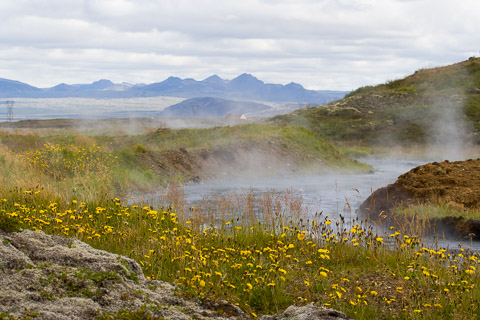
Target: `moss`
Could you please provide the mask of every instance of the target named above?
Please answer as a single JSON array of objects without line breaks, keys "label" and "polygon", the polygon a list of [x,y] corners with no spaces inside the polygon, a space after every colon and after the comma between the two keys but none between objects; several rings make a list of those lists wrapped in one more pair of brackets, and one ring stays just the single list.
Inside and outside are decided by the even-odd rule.
[{"label": "moss", "polygon": [[144,304],[140,309],[136,310],[122,309],[116,313],[112,313],[104,312],[96,316],[96,320],[156,320],[165,319],[162,317],[158,317],[153,315]]}]

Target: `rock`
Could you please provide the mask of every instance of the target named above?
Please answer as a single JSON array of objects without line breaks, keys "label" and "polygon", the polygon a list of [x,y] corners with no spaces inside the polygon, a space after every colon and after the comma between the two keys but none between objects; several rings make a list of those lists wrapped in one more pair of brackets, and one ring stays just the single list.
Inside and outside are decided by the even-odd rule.
[{"label": "rock", "polygon": [[292,306],[288,307],[282,314],[271,316],[262,316],[259,320],[341,320],[345,319],[346,320],[351,319],[346,315],[342,313],[335,310],[329,309],[322,307],[318,307],[311,305],[301,306],[302,307]]},{"label": "rock", "polygon": [[[100,315],[114,315],[124,310],[141,314],[145,318],[150,317],[154,319],[245,319],[249,318],[241,309],[224,301],[208,302],[201,303],[195,300],[185,300],[176,295],[171,284],[161,281],[145,279],[139,264],[129,258],[93,248],[87,244],[75,239],[48,235],[41,231],[26,230],[14,233],[6,233],[0,229],[0,314],[17,318],[54,319],[95,319]],[[338,311],[308,305],[303,307],[290,306],[282,315],[264,316],[260,319],[350,319]],[[221,314],[215,310],[223,310]]]},{"label": "rock", "polygon": [[94,319],[97,315],[107,312],[114,315],[122,309],[141,310],[144,305],[152,317],[170,319],[203,319],[207,318],[222,319],[240,319],[247,318],[239,308],[233,306],[229,309],[230,315],[226,318],[197,301],[183,299],[174,295],[173,286],[162,281],[146,280],[140,266],[132,259],[96,249],[78,240],[47,235],[40,231],[25,230],[17,233],[0,233],[0,311],[17,318],[30,314],[39,314],[41,319]]}]

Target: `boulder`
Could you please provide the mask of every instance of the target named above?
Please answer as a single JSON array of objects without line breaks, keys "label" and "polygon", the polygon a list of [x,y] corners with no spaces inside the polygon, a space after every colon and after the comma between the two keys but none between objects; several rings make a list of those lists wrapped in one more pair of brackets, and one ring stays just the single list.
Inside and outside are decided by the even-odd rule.
[{"label": "boulder", "polygon": [[[98,316],[120,315],[125,319],[132,317],[150,319],[246,319],[250,318],[240,308],[223,301],[205,302],[184,299],[176,295],[172,285],[165,282],[145,278],[139,264],[130,258],[95,249],[76,239],[48,235],[41,231],[24,230],[20,232],[8,233],[0,230],[0,314],[17,318],[53,319],[57,320],[94,319]],[[336,311],[308,305],[303,307],[290,306],[284,313],[273,316],[264,316],[260,319],[348,319],[345,315]]]}]

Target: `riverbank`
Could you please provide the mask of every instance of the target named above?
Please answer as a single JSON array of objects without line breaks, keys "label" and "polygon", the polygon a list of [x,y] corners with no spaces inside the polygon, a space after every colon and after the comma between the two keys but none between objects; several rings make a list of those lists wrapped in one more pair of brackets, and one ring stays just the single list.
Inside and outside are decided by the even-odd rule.
[{"label": "riverbank", "polygon": [[466,161],[454,161],[434,162],[419,166],[403,174],[393,183],[378,189],[360,205],[359,211],[362,215],[377,220],[385,220],[389,223],[419,225],[423,225],[425,234],[443,235],[450,238],[478,240],[480,235],[480,159],[475,160],[471,159]]}]

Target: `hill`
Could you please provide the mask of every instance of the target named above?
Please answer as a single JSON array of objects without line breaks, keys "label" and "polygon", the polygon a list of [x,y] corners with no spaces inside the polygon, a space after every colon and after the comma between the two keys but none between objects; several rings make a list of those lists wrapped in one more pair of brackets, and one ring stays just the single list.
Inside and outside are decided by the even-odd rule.
[{"label": "hill", "polygon": [[177,117],[200,118],[223,118],[228,114],[239,114],[254,113],[270,109],[270,106],[263,104],[247,101],[240,101],[209,97],[202,97],[198,98],[194,98],[185,100],[179,103],[166,108],[163,112],[159,113],[161,117]]},{"label": "hill", "polygon": [[[84,132],[76,132],[64,120],[24,121],[24,129],[30,126],[41,129],[43,121],[51,128],[58,122],[58,130],[51,129],[39,136],[34,129],[30,135],[0,133],[0,147],[4,147],[15,154],[30,154],[45,153],[47,159],[52,151],[50,146],[64,146],[64,154],[73,155],[78,151],[72,151],[79,140],[86,141],[91,145],[109,149],[109,156],[115,157],[118,166],[114,174],[104,178],[115,180],[114,186],[110,186],[112,192],[119,194],[127,190],[142,189],[152,189],[156,185],[169,181],[173,178],[196,182],[207,179],[216,178],[260,177],[340,171],[349,172],[367,172],[374,169],[370,166],[347,157],[330,143],[305,128],[290,126],[281,127],[252,123],[244,125],[198,129],[184,129],[176,130],[164,128],[149,130],[142,134],[114,134],[119,131],[107,120],[99,120],[96,125],[108,128],[108,134],[102,133],[84,135]],[[53,166],[59,166],[55,161],[50,164],[49,172],[54,172]],[[47,163],[51,160],[41,160]],[[102,186],[107,187],[106,181]]]},{"label": "hill", "polygon": [[344,99],[307,109],[301,109],[289,114],[274,117],[269,121],[278,124],[290,124],[301,125],[331,140],[373,145],[417,145],[434,144],[440,146],[451,145],[462,145],[480,142],[480,58],[472,57],[466,61],[443,67],[419,70],[407,77],[375,86],[362,87],[347,95]]},{"label": "hill", "polygon": [[0,97],[18,97],[20,96],[25,97],[29,97],[37,95],[41,93],[41,89],[40,89],[18,81],[11,80],[0,78]]}]

